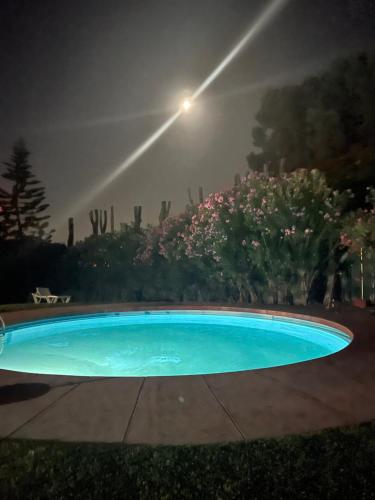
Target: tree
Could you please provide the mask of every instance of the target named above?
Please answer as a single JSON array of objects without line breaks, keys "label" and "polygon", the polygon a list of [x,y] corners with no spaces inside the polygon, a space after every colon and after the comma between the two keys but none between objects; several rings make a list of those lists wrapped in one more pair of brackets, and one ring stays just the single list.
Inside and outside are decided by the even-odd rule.
[{"label": "tree", "polygon": [[[263,96],[260,108],[256,115],[257,125],[252,129],[253,146],[258,149],[247,156],[249,167],[253,170],[262,170],[264,163],[271,162],[271,171],[277,174],[277,167],[281,158],[285,158],[288,171],[303,167],[320,169],[319,162],[342,158],[355,146],[369,147],[375,145],[375,100],[373,91],[375,84],[375,55],[359,54],[348,58],[336,60],[323,74],[308,78],[298,85],[269,89]],[[344,164],[342,170],[343,175],[348,165]]]},{"label": "tree", "polygon": [[2,208],[0,215],[0,219],[3,235],[6,239],[21,239],[28,236],[49,240],[53,231],[48,229],[48,224],[49,215],[45,215],[45,211],[50,206],[45,201],[45,189],[32,172],[32,167],[28,160],[30,154],[26,147],[25,142],[21,139],[14,144],[10,162],[3,162],[7,170],[1,175],[9,184],[9,192],[2,190],[0,192],[0,205]]},{"label": "tree", "polygon": [[9,198],[9,193],[0,187],[0,214],[1,218],[0,223],[0,240],[5,238],[7,234],[8,230],[8,226],[9,216],[7,198]]},{"label": "tree", "polygon": [[309,157],[314,160],[322,160],[335,157],[343,150],[345,140],[340,128],[340,119],[338,113],[333,110],[327,110],[320,108],[309,108],[306,113],[306,146],[309,152]]}]

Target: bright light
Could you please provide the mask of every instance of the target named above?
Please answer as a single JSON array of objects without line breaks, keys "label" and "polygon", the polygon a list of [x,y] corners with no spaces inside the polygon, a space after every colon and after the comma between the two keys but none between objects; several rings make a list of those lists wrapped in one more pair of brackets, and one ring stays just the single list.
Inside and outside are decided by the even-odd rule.
[{"label": "bright light", "polygon": [[172,116],[159,128],[142,144],[121,164],[108,175],[102,181],[99,185],[85,196],[70,210],[70,214],[76,213],[89,203],[93,199],[106,187],[110,184],[122,173],[128,168],[154,144],[180,116],[184,112],[188,112],[192,106],[193,103],[219,75],[247,44],[251,40],[272,20],[279,11],[289,0],[272,0],[260,16],[236,45],[212,72],[195,91],[190,97],[183,100],[179,110]]},{"label": "bright light", "polygon": [[185,98],[182,103],[181,107],[184,112],[188,112],[190,109],[192,105],[192,103],[190,99],[189,98]]}]

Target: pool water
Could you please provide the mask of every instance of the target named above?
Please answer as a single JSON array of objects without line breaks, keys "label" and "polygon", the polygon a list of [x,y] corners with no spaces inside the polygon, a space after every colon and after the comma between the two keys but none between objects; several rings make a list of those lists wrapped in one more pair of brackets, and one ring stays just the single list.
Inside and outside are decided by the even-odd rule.
[{"label": "pool water", "polygon": [[269,315],[211,311],[185,311],[163,311],[95,314],[84,316],[68,316],[16,325],[6,328],[5,335],[0,336],[0,368],[30,373],[93,376],[163,376],[220,373],[257,369],[291,364],[327,356],[343,349],[350,343],[351,338],[340,330],[313,322]]}]

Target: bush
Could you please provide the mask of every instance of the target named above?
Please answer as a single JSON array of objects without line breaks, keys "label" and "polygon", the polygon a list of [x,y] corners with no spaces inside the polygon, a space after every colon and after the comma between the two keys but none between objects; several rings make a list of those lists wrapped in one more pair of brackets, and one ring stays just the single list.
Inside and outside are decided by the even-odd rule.
[{"label": "bush", "polygon": [[298,170],[277,178],[258,173],[251,173],[230,190],[210,195],[199,207],[184,235],[186,254],[192,257],[210,257],[222,277],[238,286],[240,297],[247,295],[254,301],[279,303],[290,301],[305,304],[308,300],[313,282],[318,275],[325,270],[339,243],[341,214],[345,206],[345,196],[329,189],[323,175],[317,171]]}]

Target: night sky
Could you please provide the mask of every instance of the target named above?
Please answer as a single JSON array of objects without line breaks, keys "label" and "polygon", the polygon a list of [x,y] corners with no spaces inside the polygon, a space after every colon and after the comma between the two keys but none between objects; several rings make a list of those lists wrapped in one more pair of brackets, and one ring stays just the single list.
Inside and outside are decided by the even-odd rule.
[{"label": "night sky", "polygon": [[246,156],[251,149],[251,130],[262,93],[267,86],[299,81],[307,75],[321,70],[335,57],[374,48],[375,32],[375,1],[369,0],[291,0],[262,32],[251,42],[197,101],[190,113],[182,116],[156,144],[110,186],[78,214],[73,214],[71,208],[142,143],[178,108],[181,97],[196,89],[246,32],[269,2],[264,0],[63,0],[0,0],[0,161],[7,161],[14,141],[21,136],[26,140],[35,172],[45,185],[57,241],[66,241],[68,216],[75,216],[77,237],[82,238],[90,233],[88,209],[115,206],[116,223],[132,221],[134,205],[143,205],[143,222],[156,222],[161,200],[172,200],[172,213],[178,213],[186,204],[188,186],[196,193],[201,184],[205,193],[231,186],[235,173],[246,172]]}]

